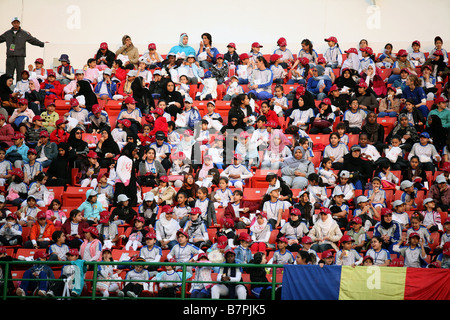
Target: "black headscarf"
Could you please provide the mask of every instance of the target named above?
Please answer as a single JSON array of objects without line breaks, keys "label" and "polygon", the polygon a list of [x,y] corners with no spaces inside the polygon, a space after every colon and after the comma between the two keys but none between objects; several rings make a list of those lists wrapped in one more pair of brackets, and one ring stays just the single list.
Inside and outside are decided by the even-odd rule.
[{"label": "black headscarf", "polygon": [[108,138],[104,141],[103,141],[101,149],[102,154],[111,153],[115,155],[116,155],[120,153],[120,149],[118,145],[114,139],[113,138],[110,131],[106,129],[104,129],[100,131],[102,132],[106,132],[108,134]]},{"label": "black headscarf", "polygon": [[74,127],[70,132],[70,134],[68,140],[68,145],[76,152],[81,152],[87,149],[88,147],[88,143],[80,138],[78,139],[75,134],[78,130],[84,131],[79,127]]},{"label": "black headscarf", "polygon": [[0,76],[0,97],[2,101],[9,101],[10,99],[10,94],[14,93],[13,92],[9,86],[7,84],[7,80],[12,79],[13,79],[13,76],[9,74],[4,74]]},{"label": "black headscarf", "polygon": [[90,111],[92,108],[93,104],[98,104],[98,100],[97,97],[93,91],[90,83],[86,80],[80,80],[76,82],[80,87],[80,89],[75,96],[76,97],[80,96],[84,96],[86,108]]},{"label": "black headscarf", "polygon": [[131,85],[131,89],[133,93],[133,97],[136,101],[137,103],[137,107],[142,111],[148,109],[148,108],[153,109],[155,106],[154,100],[148,88],[142,85],[143,79],[141,76],[135,78]]}]

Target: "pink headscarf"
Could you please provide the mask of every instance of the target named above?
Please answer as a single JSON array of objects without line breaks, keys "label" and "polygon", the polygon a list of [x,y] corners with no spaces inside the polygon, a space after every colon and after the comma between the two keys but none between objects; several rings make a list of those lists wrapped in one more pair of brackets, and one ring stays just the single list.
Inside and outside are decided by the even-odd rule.
[{"label": "pink headscarf", "polygon": [[[290,143],[289,139],[288,139],[280,129],[276,129],[271,133],[270,140],[268,150],[272,152],[276,152],[280,153],[284,150],[285,146],[289,145]],[[274,138],[279,136],[280,140],[280,144],[278,145],[277,146],[274,142]]]}]

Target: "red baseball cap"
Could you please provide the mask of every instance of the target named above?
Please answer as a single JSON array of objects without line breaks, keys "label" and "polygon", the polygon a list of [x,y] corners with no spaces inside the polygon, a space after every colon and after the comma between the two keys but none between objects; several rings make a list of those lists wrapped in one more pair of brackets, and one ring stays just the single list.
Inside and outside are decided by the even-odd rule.
[{"label": "red baseball cap", "polygon": [[118,122],[123,124],[124,126],[128,128],[131,127],[131,121],[128,119],[121,119],[123,120],[118,120]]},{"label": "red baseball cap", "polygon": [[407,56],[408,54],[406,50],[402,49],[400,50],[399,50],[398,54],[396,55],[400,57],[401,56]]},{"label": "red baseball cap", "polygon": [[79,105],[79,101],[75,98],[71,98],[73,99],[70,99],[70,103],[71,107],[75,107]]},{"label": "red baseball cap", "polygon": [[224,59],[224,55],[220,53],[216,55],[216,59],[220,59],[218,58],[223,59]]},{"label": "red baseball cap", "polygon": [[54,76],[52,77],[56,77],[56,75],[54,71],[52,70],[51,70],[47,72],[47,77]]},{"label": "red baseball cap", "polygon": [[249,55],[247,53],[243,53],[239,56],[240,60],[242,60],[249,59]]},{"label": "red baseball cap", "polygon": [[39,137],[49,137],[50,136],[48,132],[49,131],[44,130],[40,132]]},{"label": "red baseball cap", "polygon": [[56,122],[56,126],[60,125],[64,123],[67,124],[68,122],[69,121],[62,118],[58,119]]},{"label": "red baseball cap", "polygon": [[323,57],[319,57],[317,60],[319,64],[322,63],[326,64],[326,59]]},{"label": "red baseball cap", "polygon": [[357,54],[358,53],[356,48],[350,48],[346,51],[343,52],[348,53],[353,53]]},{"label": "red baseball cap", "polygon": [[92,226],[84,229],[83,228],[83,232],[87,233],[88,232],[93,236],[97,238],[99,234],[98,229]]},{"label": "red baseball cap", "polygon": [[100,49],[105,49],[103,50],[108,49],[108,44],[106,42],[102,42],[100,45]]},{"label": "red baseball cap", "polygon": [[231,42],[226,46],[229,47],[236,48],[236,47],[235,43]]},{"label": "red baseball cap", "polygon": [[150,112],[155,113],[159,115],[163,115],[164,114],[164,110],[161,108],[157,108],[154,110]]},{"label": "red baseball cap", "polygon": [[273,62],[274,62],[281,58],[281,56],[277,54],[272,54],[270,57],[270,61]]},{"label": "red baseball cap", "polygon": [[237,153],[234,154],[234,159],[241,160],[242,160],[242,155]]},{"label": "red baseball cap", "polygon": [[412,45],[417,44],[420,48],[421,44],[419,40],[414,40],[412,43]]},{"label": "red baseball cap", "polygon": [[355,240],[348,235],[343,235],[340,240],[341,243],[346,242],[354,242]]},{"label": "red baseball cap", "polygon": [[303,65],[305,65],[309,64],[309,59],[306,57],[300,57],[298,58],[299,62]]},{"label": "red baseball cap", "polygon": [[296,90],[296,98],[298,99],[303,95],[305,94],[306,90],[304,86],[301,85],[297,87]]},{"label": "red baseball cap", "polygon": [[296,208],[294,208],[290,211],[290,215],[292,215],[301,216],[301,212],[300,209]]},{"label": "red baseball cap", "polygon": [[199,214],[200,216],[201,212],[200,208],[196,207],[193,207],[190,212],[190,214]]},{"label": "red baseball cap", "polygon": [[136,103],[135,99],[131,96],[128,96],[124,101],[125,104],[134,104]]},{"label": "red baseball cap", "polygon": [[258,47],[259,48],[264,47],[262,45],[257,42],[253,42],[251,46],[253,48]]},{"label": "red baseball cap", "polygon": [[339,90],[338,86],[335,84],[334,84],[330,87],[329,91],[330,93],[334,91]]},{"label": "red baseball cap", "polygon": [[151,49],[152,50],[156,50],[156,44],[154,43],[150,43],[148,46],[149,51]]},{"label": "red baseball cap", "polygon": [[35,61],[35,63],[44,64],[44,62],[42,58],[37,58]]},{"label": "red baseball cap", "polygon": [[361,81],[355,86],[360,87],[367,88],[368,86],[366,82],[365,81]]},{"label": "red baseball cap", "polygon": [[301,240],[302,243],[308,244],[313,243],[312,238],[308,236],[303,236]]},{"label": "red baseball cap", "polygon": [[24,98],[22,98],[18,100],[18,104],[23,105],[28,105],[28,100]]},{"label": "red baseball cap", "polygon": [[49,256],[45,251],[43,251],[39,250],[41,251],[36,251],[33,256],[33,259],[36,260],[41,258],[45,258]]},{"label": "red baseball cap", "polygon": [[217,247],[220,249],[224,249],[228,244],[228,238],[224,235],[222,235],[218,237],[217,242]]},{"label": "red baseball cap", "polygon": [[87,157],[90,158],[98,159],[99,158],[96,152],[92,150],[88,152]]},{"label": "red baseball cap", "polygon": [[352,223],[361,224],[362,224],[362,219],[358,216],[357,216],[352,219]]},{"label": "red baseball cap", "polygon": [[328,38],[323,39],[327,42],[330,41],[331,41],[335,43],[339,42],[338,41],[336,37],[332,36]]},{"label": "red baseball cap", "polygon": [[99,113],[101,112],[103,108],[98,104],[94,104],[92,107],[92,111],[95,115],[95,113]]},{"label": "red baseball cap", "polygon": [[159,179],[159,180],[167,183],[168,181],[168,176],[161,176]]},{"label": "red baseball cap", "polygon": [[331,100],[329,98],[325,98],[322,100],[322,104],[323,103],[327,105],[331,105]]},{"label": "red baseball cap", "polygon": [[283,236],[279,238],[278,237],[277,242],[283,242],[288,243],[288,239],[284,236]]},{"label": "red baseball cap", "polygon": [[43,121],[43,119],[40,115],[36,115],[32,118],[32,122],[37,121]]},{"label": "red baseball cap", "polygon": [[251,238],[249,234],[245,232],[241,232],[239,235],[238,240],[241,241],[251,242]]},{"label": "red baseball cap", "polygon": [[360,51],[368,53],[370,55],[374,54],[373,53],[373,49],[370,47],[364,47],[366,48],[361,48]]},{"label": "red baseball cap", "polygon": [[325,207],[321,207],[320,209],[320,213],[330,214],[331,216],[331,211],[330,209]]},{"label": "red baseball cap", "polygon": [[23,134],[19,132],[17,132],[17,134],[16,132],[12,138],[12,140],[23,139],[25,138],[24,134]]},{"label": "red baseball cap", "polygon": [[287,42],[285,38],[283,37],[282,37],[278,39],[277,44],[277,45],[281,47],[283,46],[287,46]]},{"label": "red baseball cap", "polygon": [[448,102],[448,100],[441,96],[440,96],[434,99],[434,101],[435,104],[438,104],[442,102]]},{"label": "red baseball cap", "polygon": [[179,234],[182,234],[183,235],[187,238],[189,238],[189,234],[185,231],[183,230],[185,229],[179,229],[177,232],[177,238]]},{"label": "red baseball cap", "polygon": [[322,258],[326,258],[333,257],[333,253],[329,250],[327,250],[322,253]]},{"label": "red baseball cap", "polygon": [[381,211],[381,216],[388,215],[388,214],[392,215],[392,210],[388,208],[382,208]]}]

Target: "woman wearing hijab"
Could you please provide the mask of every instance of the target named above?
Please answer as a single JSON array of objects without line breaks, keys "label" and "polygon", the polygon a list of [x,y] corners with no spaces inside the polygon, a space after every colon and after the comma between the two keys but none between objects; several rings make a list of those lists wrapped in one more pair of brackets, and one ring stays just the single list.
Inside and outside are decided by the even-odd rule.
[{"label": "woman wearing hijab", "polygon": [[371,112],[366,116],[366,121],[362,128],[362,133],[366,133],[368,138],[368,143],[374,146],[379,151],[380,155],[387,146],[384,142],[384,138],[385,132],[383,126],[377,122],[377,115],[375,112]]},{"label": "woman wearing hijab", "polygon": [[278,170],[284,160],[292,155],[291,149],[289,148],[290,142],[288,138],[283,134],[282,130],[277,129],[273,131],[270,137],[269,146],[265,151],[263,161],[261,165],[261,169],[265,169]]},{"label": "woman wearing hijab", "polygon": [[41,91],[40,88],[40,84],[36,77],[34,78],[29,80],[29,89],[25,94],[25,99],[27,99],[29,103],[28,107],[36,114],[40,114],[41,108],[39,107],[44,105],[45,95],[45,91]]},{"label": "woman wearing hijab", "polygon": [[330,209],[326,208],[321,208],[320,211],[319,216],[308,234],[308,236],[312,239],[313,243],[311,249],[319,253],[328,250],[333,249],[339,251],[337,244],[343,234],[339,226],[332,216]]},{"label": "woman wearing hijab", "polygon": [[299,109],[303,111],[309,109],[309,108],[313,109],[313,110],[315,114],[319,111],[318,110],[315,105],[315,102],[314,97],[311,92],[307,91],[305,87],[303,85],[299,85],[295,90],[292,102],[292,107],[286,110],[284,114],[285,114],[285,118],[289,118],[290,116],[294,110]]},{"label": "woman wearing hijab", "polygon": [[79,167],[80,162],[85,159],[89,151],[89,147],[87,142],[82,139],[82,135],[83,131],[80,127],[74,127],[70,132],[70,134],[68,140],[69,150],[75,153],[75,158],[74,156],[75,163],[75,167]]},{"label": "woman wearing hijab", "polygon": [[320,65],[312,66],[311,72],[312,70],[312,77],[308,79],[307,86],[307,90],[311,92],[316,100],[322,100],[327,97],[327,94],[332,85],[331,79],[328,77],[324,77],[324,73],[325,69]]},{"label": "woman wearing hijab", "polygon": [[75,156],[74,152],[69,150],[69,144],[64,142],[63,142],[58,145],[58,154],[55,160],[51,162],[47,172],[48,178],[46,185],[49,186],[65,186],[71,183],[71,171],[73,160]]},{"label": "woman wearing hijab", "polygon": [[448,137],[448,131],[447,129],[443,127],[441,118],[437,115],[430,114],[427,119],[428,125],[425,130],[425,132],[428,132],[432,141],[433,144],[438,152],[439,153],[441,154],[445,145],[446,145]]},{"label": "woman wearing hijab", "polygon": [[349,100],[356,87],[356,83],[352,76],[352,72],[350,69],[346,68],[347,69],[343,69],[341,74],[334,82],[338,87],[341,91],[344,87],[348,88],[346,92],[343,92],[340,94],[345,96],[347,100]]},{"label": "woman wearing hijab", "polygon": [[182,33],[179,38],[179,42],[178,45],[174,46],[170,49],[169,53],[174,53],[175,55],[179,54],[184,53],[186,57],[192,54],[192,55],[196,56],[196,54],[195,49],[188,45],[188,41],[189,39],[187,34],[186,33]]},{"label": "woman wearing hijab", "polygon": [[372,162],[366,160],[361,157],[361,147],[358,145],[353,145],[350,150],[351,151],[342,157],[344,158],[341,170],[346,170],[353,174],[353,182],[355,186],[355,189],[362,190],[364,189],[364,187],[368,180],[372,178],[374,169]]},{"label": "woman wearing hijab", "polygon": [[131,89],[133,93],[133,97],[136,102],[136,107],[140,109],[142,114],[147,114],[155,108],[155,103],[152,95],[149,90],[145,85],[145,80],[140,76],[135,78],[131,85]]},{"label": "woman wearing hijab", "polygon": [[112,163],[114,157],[120,154],[120,149],[118,145],[113,138],[109,129],[102,129],[100,133],[101,135],[95,151],[99,157],[100,161],[99,161],[101,168],[108,168]]},{"label": "woman wearing hijab", "polygon": [[122,56],[126,57],[127,61],[123,64],[126,66],[130,64],[134,64],[137,67],[138,62],[139,58],[139,53],[137,47],[135,47],[131,40],[131,37],[128,35],[124,35],[122,38],[122,45],[116,52],[116,56],[122,55]]},{"label": "woman wearing hijab", "polygon": [[284,160],[281,165],[281,175],[286,184],[293,189],[304,189],[308,184],[307,178],[310,174],[315,172],[314,165],[313,163],[303,158],[302,147],[298,146],[294,148],[293,154]]},{"label": "woman wearing hijab", "polygon": [[183,111],[184,105],[184,101],[183,96],[180,92],[176,90],[175,84],[173,81],[169,80],[166,84],[165,90],[161,93],[160,100],[166,101],[167,106],[166,110],[171,116],[176,118],[177,114],[181,114]]},{"label": "woman wearing hijab", "polygon": [[11,87],[13,83],[13,76],[8,74],[4,74],[0,76],[0,92],[1,106],[6,109],[9,115],[13,115],[12,114],[17,105],[17,101],[15,101],[19,98],[20,94],[21,93],[17,92],[13,93],[13,91]]},{"label": "woman wearing hijab", "polygon": [[387,208],[383,208],[381,212],[381,221],[377,223],[374,227],[373,237],[377,236],[382,238],[383,242],[382,243],[382,248],[387,250],[391,253],[397,253],[393,251],[393,246],[398,243],[401,239],[402,233],[402,229],[399,223],[392,218],[392,211]]},{"label": "woman wearing hijab", "polygon": [[89,81],[85,80],[78,80],[77,83],[77,92],[75,96],[75,98],[77,98],[83,96],[84,98],[86,109],[91,112],[93,105],[98,104],[98,100],[96,95],[92,89],[92,87]]},{"label": "woman wearing hijab", "polygon": [[410,123],[407,114],[401,113],[398,117],[398,122],[388,135],[386,139],[389,143],[393,136],[398,135],[402,138],[402,144],[399,146],[406,152],[410,152],[412,148],[413,144],[419,141],[419,135],[414,125]]},{"label": "woman wearing hijab", "polygon": [[129,207],[135,207],[137,203],[137,187],[136,178],[138,171],[138,165],[136,159],[138,150],[137,145],[133,143],[128,143],[123,147],[122,152],[117,161],[116,167],[116,171],[117,177],[115,181],[114,206],[117,206],[117,197],[121,194],[125,194],[129,199]]}]

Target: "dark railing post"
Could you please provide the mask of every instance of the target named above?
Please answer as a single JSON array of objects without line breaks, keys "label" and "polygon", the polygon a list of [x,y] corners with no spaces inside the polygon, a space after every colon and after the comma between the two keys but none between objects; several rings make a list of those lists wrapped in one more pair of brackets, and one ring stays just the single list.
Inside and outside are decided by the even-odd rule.
[{"label": "dark railing post", "polygon": [[96,296],[96,288],[98,272],[98,266],[96,262],[94,262],[93,278],[92,281],[92,300],[95,300]]},{"label": "dark railing post", "polygon": [[275,300],[276,284],[277,283],[276,274],[277,269],[276,267],[272,267],[272,285],[271,296],[271,300]]},{"label": "dark railing post", "polygon": [[185,299],[186,281],[186,271],[187,267],[184,263],[182,266],[182,280],[181,295],[181,299],[183,300]]},{"label": "dark railing post", "polygon": [[[2,296],[3,296],[3,300],[6,300],[7,294],[8,284],[9,278],[8,280],[9,270],[9,263],[6,263],[5,267],[5,271],[3,277],[4,275],[4,284]],[[11,280],[12,282],[12,279]]]}]

